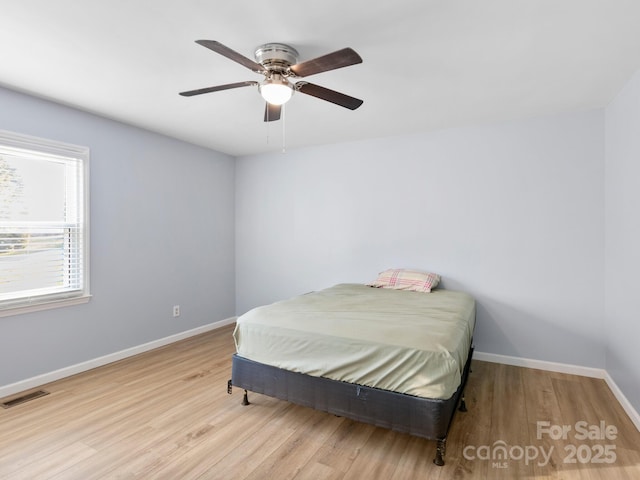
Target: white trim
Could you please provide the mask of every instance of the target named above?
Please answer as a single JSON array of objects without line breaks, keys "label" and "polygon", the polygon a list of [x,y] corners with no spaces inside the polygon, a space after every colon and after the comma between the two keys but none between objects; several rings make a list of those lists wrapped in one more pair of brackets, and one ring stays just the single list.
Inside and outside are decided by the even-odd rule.
[{"label": "white trim", "polygon": [[558,363],[532,359],[480,352],[474,352],[473,358],[478,360],[509,365],[555,372],[569,374],[584,376],[594,378],[604,379],[606,374],[604,369],[585,367],[575,365]]},{"label": "white trim", "polygon": [[516,366],[560,373],[584,376],[594,378],[603,379],[610,389],[639,432],[640,430],[640,414],[634,408],[609,374],[605,369],[592,368],[573,365],[516,357],[480,352],[474,352],[473,358],[477,360]]},{"label": "white trim", "polygon": [[16,149],[42,152],[63,157],[83,158],[89,156],[90,149],[87,147],[29,135],[17,133],[5,130],[0,130],[0,143]]},{"label": "white trim", "polygon": [[637,412],[623,393],[610,375],[606,372],[604,379],[607,384],[616,398],[619,402],[636,427],[639,432],[640,430],[640,416],[639,412]]},{"label": "white trim", "polygon": [[84,295],[82,296],[73,297],[57,300],[49,300],[38,303],[34,303],[30,305],[22,305],[14,307],[8,307],[0,310],[0,317],[3,317],[40,311],[56,308],[64,307],[87,303],[91,300],[91,295]]},{"label": "white trim", "polygon": [[[20,314],[89,302],[90,295],[90,151],[88,147],[12,132],[0,129],[0,152],[20,156],[28,152],[28,157],[39,158],[49,161],[62,162],[68,166],[72,163],[82,174],[77,180],[79,184],[78,192],[81,199],[77,208],[79,214],[71,216],[76,220],[66,226],[78,225],[82,238],[81,245],[73,250],[79,254],[82,267],[82,272],[72,277],[82,278],[78,289],[69,289],[56,293],[45,294],[46,289],[35,289],[31,297],[14,297],[0,302],[2,306],[0,317]],[[40,222],[10,222],[10,224],[19,224],[29,225],[38,224],[51,225],[66,224],[62,222],[53,222],[48,220]],[[64,195],[69,195],[68,190]]]},{"label": "white trim", "polygon": [[235,322],[237,317],[231,317],[226,319],[176,334],[133,347],[57,370],[43,374],[8,385],[0,386],[0,398],[8,396],[34,388],[39,387],[45,384],[126,358],[188,338],[209,331],[217,329]]}]

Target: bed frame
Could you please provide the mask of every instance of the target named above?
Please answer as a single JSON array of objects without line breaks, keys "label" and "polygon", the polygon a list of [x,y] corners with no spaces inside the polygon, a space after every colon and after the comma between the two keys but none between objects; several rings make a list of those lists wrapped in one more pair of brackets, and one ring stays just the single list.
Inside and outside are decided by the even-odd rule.
[{"label": "bed frame", "polygon": [[447,435],[458,405],[460,411],[466,411],[464,391],[470,369],[474,346],[472,340],[463,372],[460,386],[450,398],[445,400],[425,398],[318,377],[289,371],[252,361],[234,354],[232,358],[232,379],[228,380],[227,390],[230,395],[234,386],[244,389],[243,405],[249,405],[247,390],[366,423],[436,441],[437,445],[434,463],[439,466],[444,465]]}]

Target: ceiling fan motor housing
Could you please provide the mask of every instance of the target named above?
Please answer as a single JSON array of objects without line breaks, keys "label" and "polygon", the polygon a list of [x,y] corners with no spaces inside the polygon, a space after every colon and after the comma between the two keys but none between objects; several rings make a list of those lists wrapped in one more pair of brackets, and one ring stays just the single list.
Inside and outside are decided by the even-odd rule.
[{"label": "ceiling fan motor housing", "polygon": [[264,66],[267,70],[274,71],[281,73],[287,70],[292,65],[297,64],[299,54],[294,48],[285,44],[275,43],[269,43],[261,46],[256,49],[254,54],[257,62]]}]

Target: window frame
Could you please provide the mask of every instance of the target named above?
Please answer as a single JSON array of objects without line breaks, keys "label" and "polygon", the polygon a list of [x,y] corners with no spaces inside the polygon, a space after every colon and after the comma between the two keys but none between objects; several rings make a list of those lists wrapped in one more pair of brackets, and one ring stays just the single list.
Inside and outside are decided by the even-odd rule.
[{"label": "window frame", "polygon": [[83,285],[79,291],[37,295],[22,301],[18,300],[10,301],[4,304],[0,303],[0,317],[9,316],[86,303],[90,300],[90,226],[89,193],[90,181],[89,169],[90,165],[90,148],[7,131],[0,129],[0,146],[19,149],[81,160],[82,174],[79,178],[82,183],[82,215],[83,237],[81,246],[82,252],[82,275]]}]

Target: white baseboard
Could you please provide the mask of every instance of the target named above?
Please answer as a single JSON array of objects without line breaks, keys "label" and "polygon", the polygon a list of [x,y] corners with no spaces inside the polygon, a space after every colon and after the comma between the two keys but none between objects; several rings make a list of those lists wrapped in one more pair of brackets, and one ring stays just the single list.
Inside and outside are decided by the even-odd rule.
[{"label": "white baseboard", "polygon": [[606,374],[605,369],[592,368],[560,363],[516,357],[480,352],[474,352],[473,358],[478,360],[490,362],[549,371],[568,374],[578,375],[587,377],[604,379]]},{"label": "white baseboard", "polygon": [[38,387],[51,382],[120,360],[194,336],[209,331],[214,330],[233,323],[236,321],[236,317],[231,317],[226,319],[179,333],[120,351],[57,370],[43,374],[8,385],[0,386],[0,398],[6,397],[21,392]]},{"label": "white baseboard", "polygon": [[604,379],[607,384],[616,398],[619,402],[636,427],[639,432],[640,430],[640,415],[634,408],[626,397],[609,374],[607,372]]},{"label": "white baseboard", "polygon": [[561,373],[577,375],[600,379],[604,380],[622,407],[638,430],[640,432],[640,415],[631,404],[612,378],[605,369],[594,368],[523,358],[480,352],[474,352],[473,358],[477,360],[543,370]]}]

